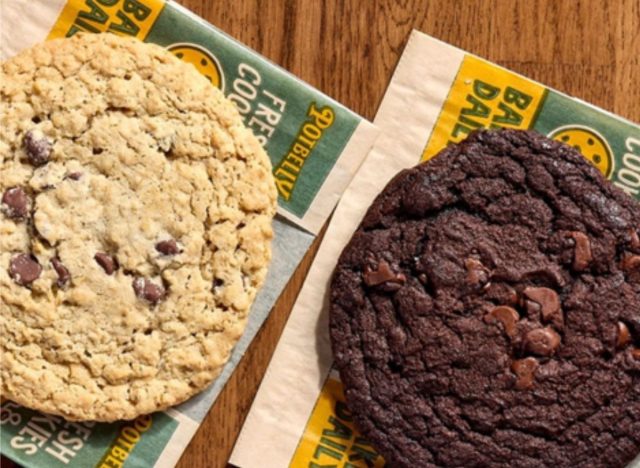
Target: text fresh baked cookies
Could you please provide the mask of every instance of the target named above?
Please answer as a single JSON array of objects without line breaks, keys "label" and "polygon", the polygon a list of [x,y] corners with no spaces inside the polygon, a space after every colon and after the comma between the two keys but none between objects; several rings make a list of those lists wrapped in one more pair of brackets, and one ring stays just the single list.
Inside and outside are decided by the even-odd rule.
[{"label": "text fresh baked cookies", "polygon": [[270,257],[271,224],[277,198],[268,158],[231,103],[192,67],[158,46],[109,35],[79,35],[38,45],[1,64],[0,86],[0,326],[2,395],[29,407],[74,419],[107,421],[132,418],[180,403],[208,385],[219,373],[244,328],[252,301],[264,280]]},{"label": "text fresh baked cookies", "polygon": [[430,162],[402,172],[377,197],[339,260],[331,288],[330,332],[336,362],[356,424],[393,467],[624,467],[640,453],[640,204],[609,183],[573,148],[528,131],[478,131],[460,144],[449,146]]}]

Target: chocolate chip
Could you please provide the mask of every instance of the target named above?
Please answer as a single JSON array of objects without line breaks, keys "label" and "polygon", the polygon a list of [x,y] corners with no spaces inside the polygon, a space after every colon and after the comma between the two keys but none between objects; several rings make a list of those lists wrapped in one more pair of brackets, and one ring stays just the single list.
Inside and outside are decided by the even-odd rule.
[{"label": "chocolate chip", "polygon": [[19,187],[14,187],[6,190],[2,197],[2,204],[3,210],[9,218],[16,219],[22,219],[26,217],[28,213],[29,198],[23,188]]},{"label": "chocolate chip", "polygon": [[66,178],[69,179],[76,181],[78,181],[82,176],[83,175],[82,172],[73,172],[66,175]]},{"label": "chocolate chip", "polygon": [[400,273],[397,274],[392,271],[388,263],[384,260],[379,262],[376,270],[366,265],[364,275],[364,281],[367,286],[376,286],[385,283],[394,283],[398,288],[407,281],[404,274]]},{"label": "chocolate chip", "polygon": [[107,275],[111,275],[117,268],[117,261],[111,255],[101,252],[95,254],[94,258],[96,261],[103,269]]},{"label": "chocolate chip", "polygon": [[484,316],[485,323],[493,323],[497,321],[502,323],[505,331],[509,337],[514,337],[517,329],[516,325],[519,319],[519,316],[516,310],[507,306],[498,306]]},{"label": "chocolate chip", "polygon": [[37,279],[38,279],[42,271],[42,269],[35,256],[28,254],[17,254],[10,260],[9,273],[13,280],[19,285],[26,286],[32,283]]},{"label": "chocolate chip", "polygon": [[618,322],[617,327],[617,332],[616,348],[621,349],[631,342],[631,335],[629,330],[626,324],[622,322]]},{"label": "chocolate chip", "polygon": [[519,299],[518,294],[516,290],[510,286],[504,283],[490,283],[485,287],[485,291],[488,298],[493,300],[499,303],[511,305],[517,305]]},{"label": "chocolate chip", "polygon": [[621,267],[623,271],[628,272],[638,270],[640,270],[640,255],[625,255],[621,263]]},{"label": "chocolate chip", "polygon": [[418,275],[418,279],[421,284],[426,285],[428,282],[428,278],[426,274],[425,273],[421,273]]},{"label": "chocolate chip", "polygon": [[149,279],[138,277],[132,283],[135,294],[141,299],[145,300],[154,305],[164,298],[166,293],[164,288],[154,283]]},{"label": "chocolate chip", "polygon": [[630,234],[630,245],[632,249],[636,250],[640,250],[640,236],[637,230],[635,229],[631,229]]},{"label": "chocolate chip", "polygon": [[65,286],[69,282],[70,278],[70,273],[68,269],[63,265],[59,258],[55,257],[51,259],[51,263],[58,276],[57,285],[61,288]]},{"label": "chocolate chip", "polygon": [[566,280],[563,275],[562,269],[554,264],[553,266],[549,266],[535,269],[527,272],[522,276],[522,280],[530,280],[535,283],[537,282],[556,286],[561,288],[566,284]]},{"label": "chocolate chip", "polygon": [[540,311],[542,316],[542,320],[547,323],[552,322],[556,327],[561,328],[564,324],[564,320],[561,309],[559,296],[554,290],[543,287],[527,287],[522,293],[529,299],[524,302],[527,308],[534,308]]},{"label": "chocolate chip", "polygon": [[158,242],[155,246],[156,250],[164,255],[175,255],[180,253],[177,243],[174,239],[167,240]]},{"label": "chocolate chip", "polygon": [[532,357],[528,357],[523,359],[514,361],[512,364],[511,369],[517,377],[515,387],[519,390],[524,390],[532,387],[535,379],[535,373],[539,365],[538,360]]},{"label": "chocolate chip", "polygon": [[465,260],[465,266],[467,270],[467,282],[473,285],[484,284],[488,282],[489,278],[489,270],[479,261],[473,258],[469,258]]},{"label": "chocolate chip", "polygon": [[48,162],[52,149],[52,145],[43,133],[38,130],[30,130],[25,135],[23,143],[28,159],[33,166],[40,166],[45,164]]},{"label": "chocolate chip", "polygon": [[561,341],[560,337],[550,326],[545,328],[535,329],[528,332],[525,338],[525,349],[534,354],[545,357],[553,355],[559,346]]},{"label": "chocolate chip", "polygon": [[576,231],[569,234],[575,241],[575,246],[573,266],[576,271],[583,271],[588,267],[592,259],[592,253],[589,239],[586,234]]}]

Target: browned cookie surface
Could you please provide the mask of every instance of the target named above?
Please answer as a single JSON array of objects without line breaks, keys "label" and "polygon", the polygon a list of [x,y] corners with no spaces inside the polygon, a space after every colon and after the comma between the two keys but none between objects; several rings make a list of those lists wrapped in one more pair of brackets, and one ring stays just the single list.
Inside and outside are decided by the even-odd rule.
[{"label": "browned cookie surface", "polygon": [[0,64],[0,374],[2,396],[29,407],[73,419],[115,420],[128,419],[175,405],[205,388],[220,372],[244,328],[252,301],[264,280],[270,256],[271,221],[275,212],[276,194],[269,159],[251,132],[244,127],[235,106],[193,68],[158,46],[107,34],[81,35],[37,45]]}]

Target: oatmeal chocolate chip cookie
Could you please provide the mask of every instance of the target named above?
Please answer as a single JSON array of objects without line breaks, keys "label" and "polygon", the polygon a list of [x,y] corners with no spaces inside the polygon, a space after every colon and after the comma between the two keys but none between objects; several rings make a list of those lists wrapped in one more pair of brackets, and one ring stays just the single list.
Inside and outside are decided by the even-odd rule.
[{"label": "oatmeal chocolate chip cookie", "polygon": [[124,420],[180,403],[208,385],[219,373],[244,328],[252,301],[263,282],[270,257],[271,221],[275,213],[276,193],[268,158],[231,103],[190,65],[185,64],[160,47],[110,35],[77,35],[70,39],[48,42],[23,52],[0,66],[0,330],[2,395],[26,406],[75,420]]},{"label": "oatmeal chocolate chip cookie", "polygon": [[392,466],[421,467],[625,467],[640,451],[640,205],[608,182],[573,149],[529,131],[478,131],[463,142],[446,148],[432,161],[400,173],[375,200],[339,260],[331,288],[330,331],[336,363],[345,387],[347,400],[359,427]]}]

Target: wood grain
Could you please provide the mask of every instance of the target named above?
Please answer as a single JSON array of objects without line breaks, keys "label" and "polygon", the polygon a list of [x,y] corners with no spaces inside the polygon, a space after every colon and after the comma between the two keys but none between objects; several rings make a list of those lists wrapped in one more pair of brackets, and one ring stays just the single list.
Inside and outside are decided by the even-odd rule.
[{"label": "wood grain", "polygon": [[[640,122],[640,0],[590,1],[562,0],[469,0],[465,1],[363,0],[330,1],[326,0],[237,0],[225,2],[218,0],[181,0],[183,4],[221,29],[367,118],[373,118],[410,31],[415,28],[567,93],[588,101],[636,122]],[[301,265],[179,463],[180,468],[225,467],[233,445],[307,271],[316,246]]]}]

